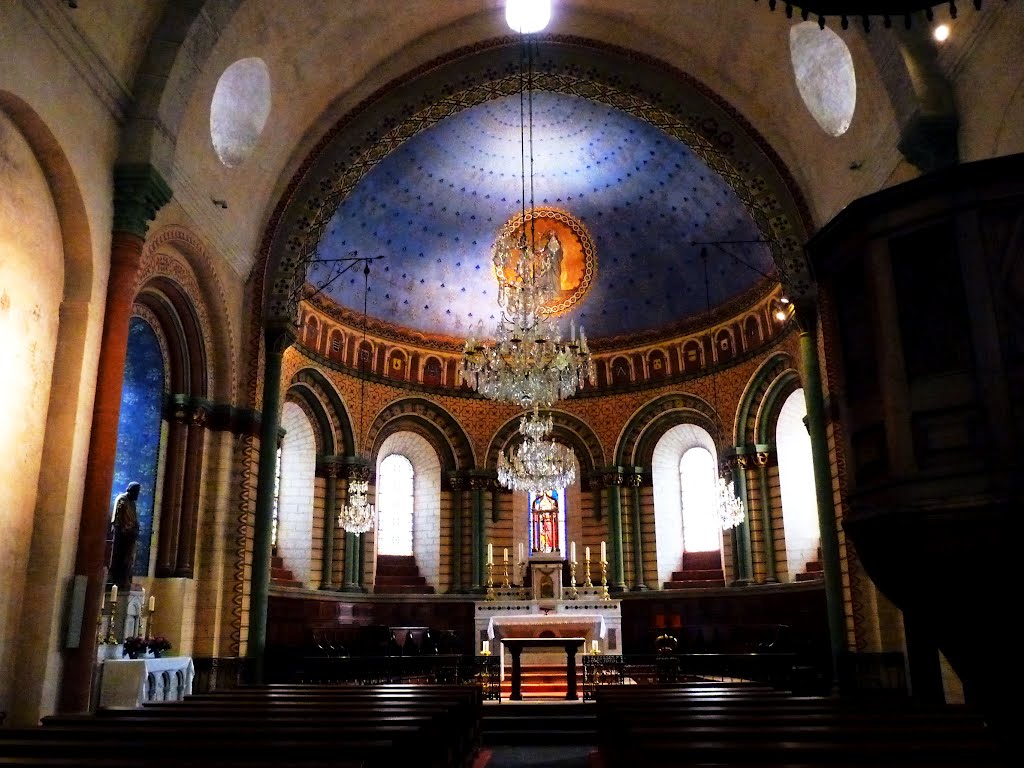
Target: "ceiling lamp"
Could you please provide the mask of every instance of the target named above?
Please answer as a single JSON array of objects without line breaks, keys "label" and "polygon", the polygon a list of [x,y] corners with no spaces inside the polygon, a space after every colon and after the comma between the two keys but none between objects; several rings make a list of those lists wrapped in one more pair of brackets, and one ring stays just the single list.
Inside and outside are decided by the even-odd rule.
[{"label": "ceiling lamp", "polygon": [[[736,494],[731,471],[724,463],[720,462],[716,491],[716,510],[722,530],[729,530],[741,524],[745,518],[745,504]],[[708,333],[712,332],[712,320],[708,268],[708,254],[706,248],[701,248],[701,254],[704,264],[704,276],[708,325]],[[717,383],[718,371],[713,369],[711,377],[713,406],[717,423],[720,424]],[[724,445],[724,436],[719,425],[716,445]],[[712,333],[712,342],[714,345],[714,334]]]},{"label": "ceiling lamp", "polygon": [[551,0],[506,0],[506,21],[512,31],[522,34],[533,34],[541,31],[547,26],[551,16]]},{"label": "ceiling lamp", "polygon": [[[368,502],[368,493],[369,485],[367,476],[357,476],[354,472],[348,480],[347,493],[347,503],[343,506],[338,518],[338,523],[345,531],[355,534],[362,534],[372,529],[375,518],[374,505]],[[369,262],[370,258],[364,260],[364,305],[362,329],[362,340],[357,350],[358,365],[360,373],[359,418],[359,437],[361,441],[365,436],[363,431],[365,404],[365,366],[364,347],[366,339]]]},{"label": "ceiling lamp", "polygon": [[506,456],[504,451],[500,454],[497,464],[498,479],[501,485],[511,490],[542,494],[551,490],[560,490],[574,483],[576,479],[575,455],[567,446],[545,438],[553,431],[553,422],[550,415],[545,419],[540,417],[536,406],[532,413],[521,417],[519,431],[525,439]]},{"label": "ceiling lamp", "polygon": [[[574,322],[570,323],[569,339],[565,341],[547,307],[556,304],[560,287],[562,245],[553,229],[537,232],[538,217],[534,213],[532,94],[533,51],[530,41],[523,34],[523,51],[527,66],[520,79],[522,187],[522,209],[518,225],[504,227],[492,249],[492,259],[498,284],[498,301],[501,313],[493,340],[485,340],[482,321],[466,341],[460,371],[460,380],[488,399],[516,404],[525,409],[548,405],[571,396],[586,382],[596,382],[596,375],[585,333],[580,327],[578,341]],[[528,176],[530,209],[526,208]]]}]

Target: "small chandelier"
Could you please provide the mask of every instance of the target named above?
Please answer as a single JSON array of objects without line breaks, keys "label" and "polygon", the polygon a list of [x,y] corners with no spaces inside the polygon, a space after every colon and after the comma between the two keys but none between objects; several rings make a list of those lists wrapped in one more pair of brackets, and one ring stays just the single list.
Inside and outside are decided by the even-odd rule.
[{"label": "small chandelier", "polygon": [[553,489],[563,489],[576,481],[575,455],[567,446],[545,438],[553,431],[553,422],[550,416],[543,420],[535,407],[532,414],[522,416],[519,431],[525,438],[507,457],[503,450],[497,461],[498,481],[509,490],[531,492],[540,494]]},{"label": "small chandelier", "polygon": [[[716,509],[722,530],[730,530],[741,524],[745,518],[745,506],[742,500],[736,495],[734,483],[727,468],[723,466],[720,470],[717,480],[715,500]],[[709,333],[711,332],[712,319],[708,270],[708,253],[706,248],[701,248],[701,256],[703,260],[707,318]],[[718,416],[719,409],[717,383],[717,371],[712,372],[712,398],[716,419],[721,420]],[[720,426],[718,432],[722,434]]]},{"label": "small chandelier", "polygon": [[728,478],[723,474],[718,476],[717,487],[717,509],[722,528],[722,530],[729,530],[741,524],[745,518],[745,509],[743,501],[736,495],[732,479]]},{"label": "small chandelier", "polygon": [[[347,501],[338,516],[338,523],[347,533],[362,534],[372,529],[375,518],[374,505],[368,502],[369,474],[368,464],[350,468],[347,492]],[[361,440],[364,436],[363,429],[365,405],[365,368],[364,347],[366,338],[369,264],[370,258],[364,260],[364,302],[362,340],[357,350],[360,374],[359,435]]]},{"label": "small chandelier", "polygon": [[339,514],[339,524],[345,531],[355,534],[361,534],[370,530],[373,526],[375,515],[374,505],[368,502],[368,489],[369,485],[367,479],[349,479],[347,492],[348,500]]}]

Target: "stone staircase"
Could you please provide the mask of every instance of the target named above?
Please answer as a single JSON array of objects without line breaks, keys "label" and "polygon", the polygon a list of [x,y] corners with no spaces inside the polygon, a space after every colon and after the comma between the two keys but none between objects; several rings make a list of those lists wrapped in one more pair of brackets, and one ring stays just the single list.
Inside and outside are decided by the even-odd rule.
[{"label": "stone staircase", "polygon": [[293,572],[285,567],[283,558],[277,555],[272,555],[271,568],[271,586],[289,588],[303,588],[303,583],[295,579]]},{"label": "stone staircase", "polygon": [[663,589],[685,589],[720,588],[725,586],[724,575],[720,551],[708,552],[684,552],[682,560],[682,569],[673,573],[671,580],[663,584]]},{"label": "stone staircase", "polygon": [[421,576],[413,556],[378,555],[377,559],[374,586],[374,594],[434,594],[434,587],[426,584],[425,578]]},{"label": "stone staircase", "polygon": [[[524,664],[522,668],[521,681],[521,692],[524,700],[531,699],[564,700],[567,693],[566,671],[564,651],[561,655],[561,663]],[[501,683],[501,700],[506,701],[511,697],[511,661],[505,661],[505,678]],[[582,671],[579,656],[577,656],[576,680],[578,696],[582,697]]]},{"label": "stone staircase", "polygon": [[489,704],[484,707],[481,729],[483,746],[487,747],[508,745],[523,746],[548,745],[592,745],[597,742],[596,707],[593,703],[573,702],[507,702],[503,700],[500,704]]},{"label": "stone staircase", "polygon": [[817,555],[816,559],[806,563],[804,571],[795,575],[795,581],[800,582],[819,580],[824,578],[821,548],[819,547],[817,551]]}]

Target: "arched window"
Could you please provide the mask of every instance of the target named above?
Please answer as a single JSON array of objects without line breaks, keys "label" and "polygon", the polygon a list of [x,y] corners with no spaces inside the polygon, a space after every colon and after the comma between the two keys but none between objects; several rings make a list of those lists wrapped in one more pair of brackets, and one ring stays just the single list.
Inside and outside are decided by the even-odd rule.
[{"label": "arched window", "polygon": [[382,460],[379,468],[377,482],[378,515],[377,548],[378,554],[408,556],[413,554],[414,496],[415,471],[409,459],[399,454],[391,454]]},{"label": "arched window", "polygon": [[715,457],[705,447],[693,447],[686,451],[680,459],[679,468],[683,530],[683,552],[700,552],[721,550],[721,524],[715,507],[717,478]]},{"label": "arched window", "polygon": [[790,578],[794,581],[809,562],[817,559],[817,551],[820,544],[820,533],[817,514],[815,481],[809,434],[805,425],[806,408],[803,390],[798,388],[787,398],[780,412],[776,430],[776,440],[787,556]]},{"label": "arched window", "polygon": [[529,527],[532,553],[556,553],[567,554],[567,548],[562,545],[566,536],[565,527],[566,515],[564,490],[553,489],[541,494],[529,493]]}]

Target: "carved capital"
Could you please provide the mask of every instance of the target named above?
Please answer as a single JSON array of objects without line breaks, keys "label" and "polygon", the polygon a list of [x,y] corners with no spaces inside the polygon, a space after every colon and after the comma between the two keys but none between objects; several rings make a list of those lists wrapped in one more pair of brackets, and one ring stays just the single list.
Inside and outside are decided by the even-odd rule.
[{"label": "carved capital", "polygon": [[114,191],[113,232],[129,232],[145,240],[150,220],[154,219],[157,213],[172,197],[171,190],[158,171],[149,164],[126,164],[117,166],[114,170]]},{"label": "carved capital", "polygon": [[450,487],[453,492],[461,492],[467,487],[466,478],[461,475],[456,473],[452,473],[448,477]]}]

